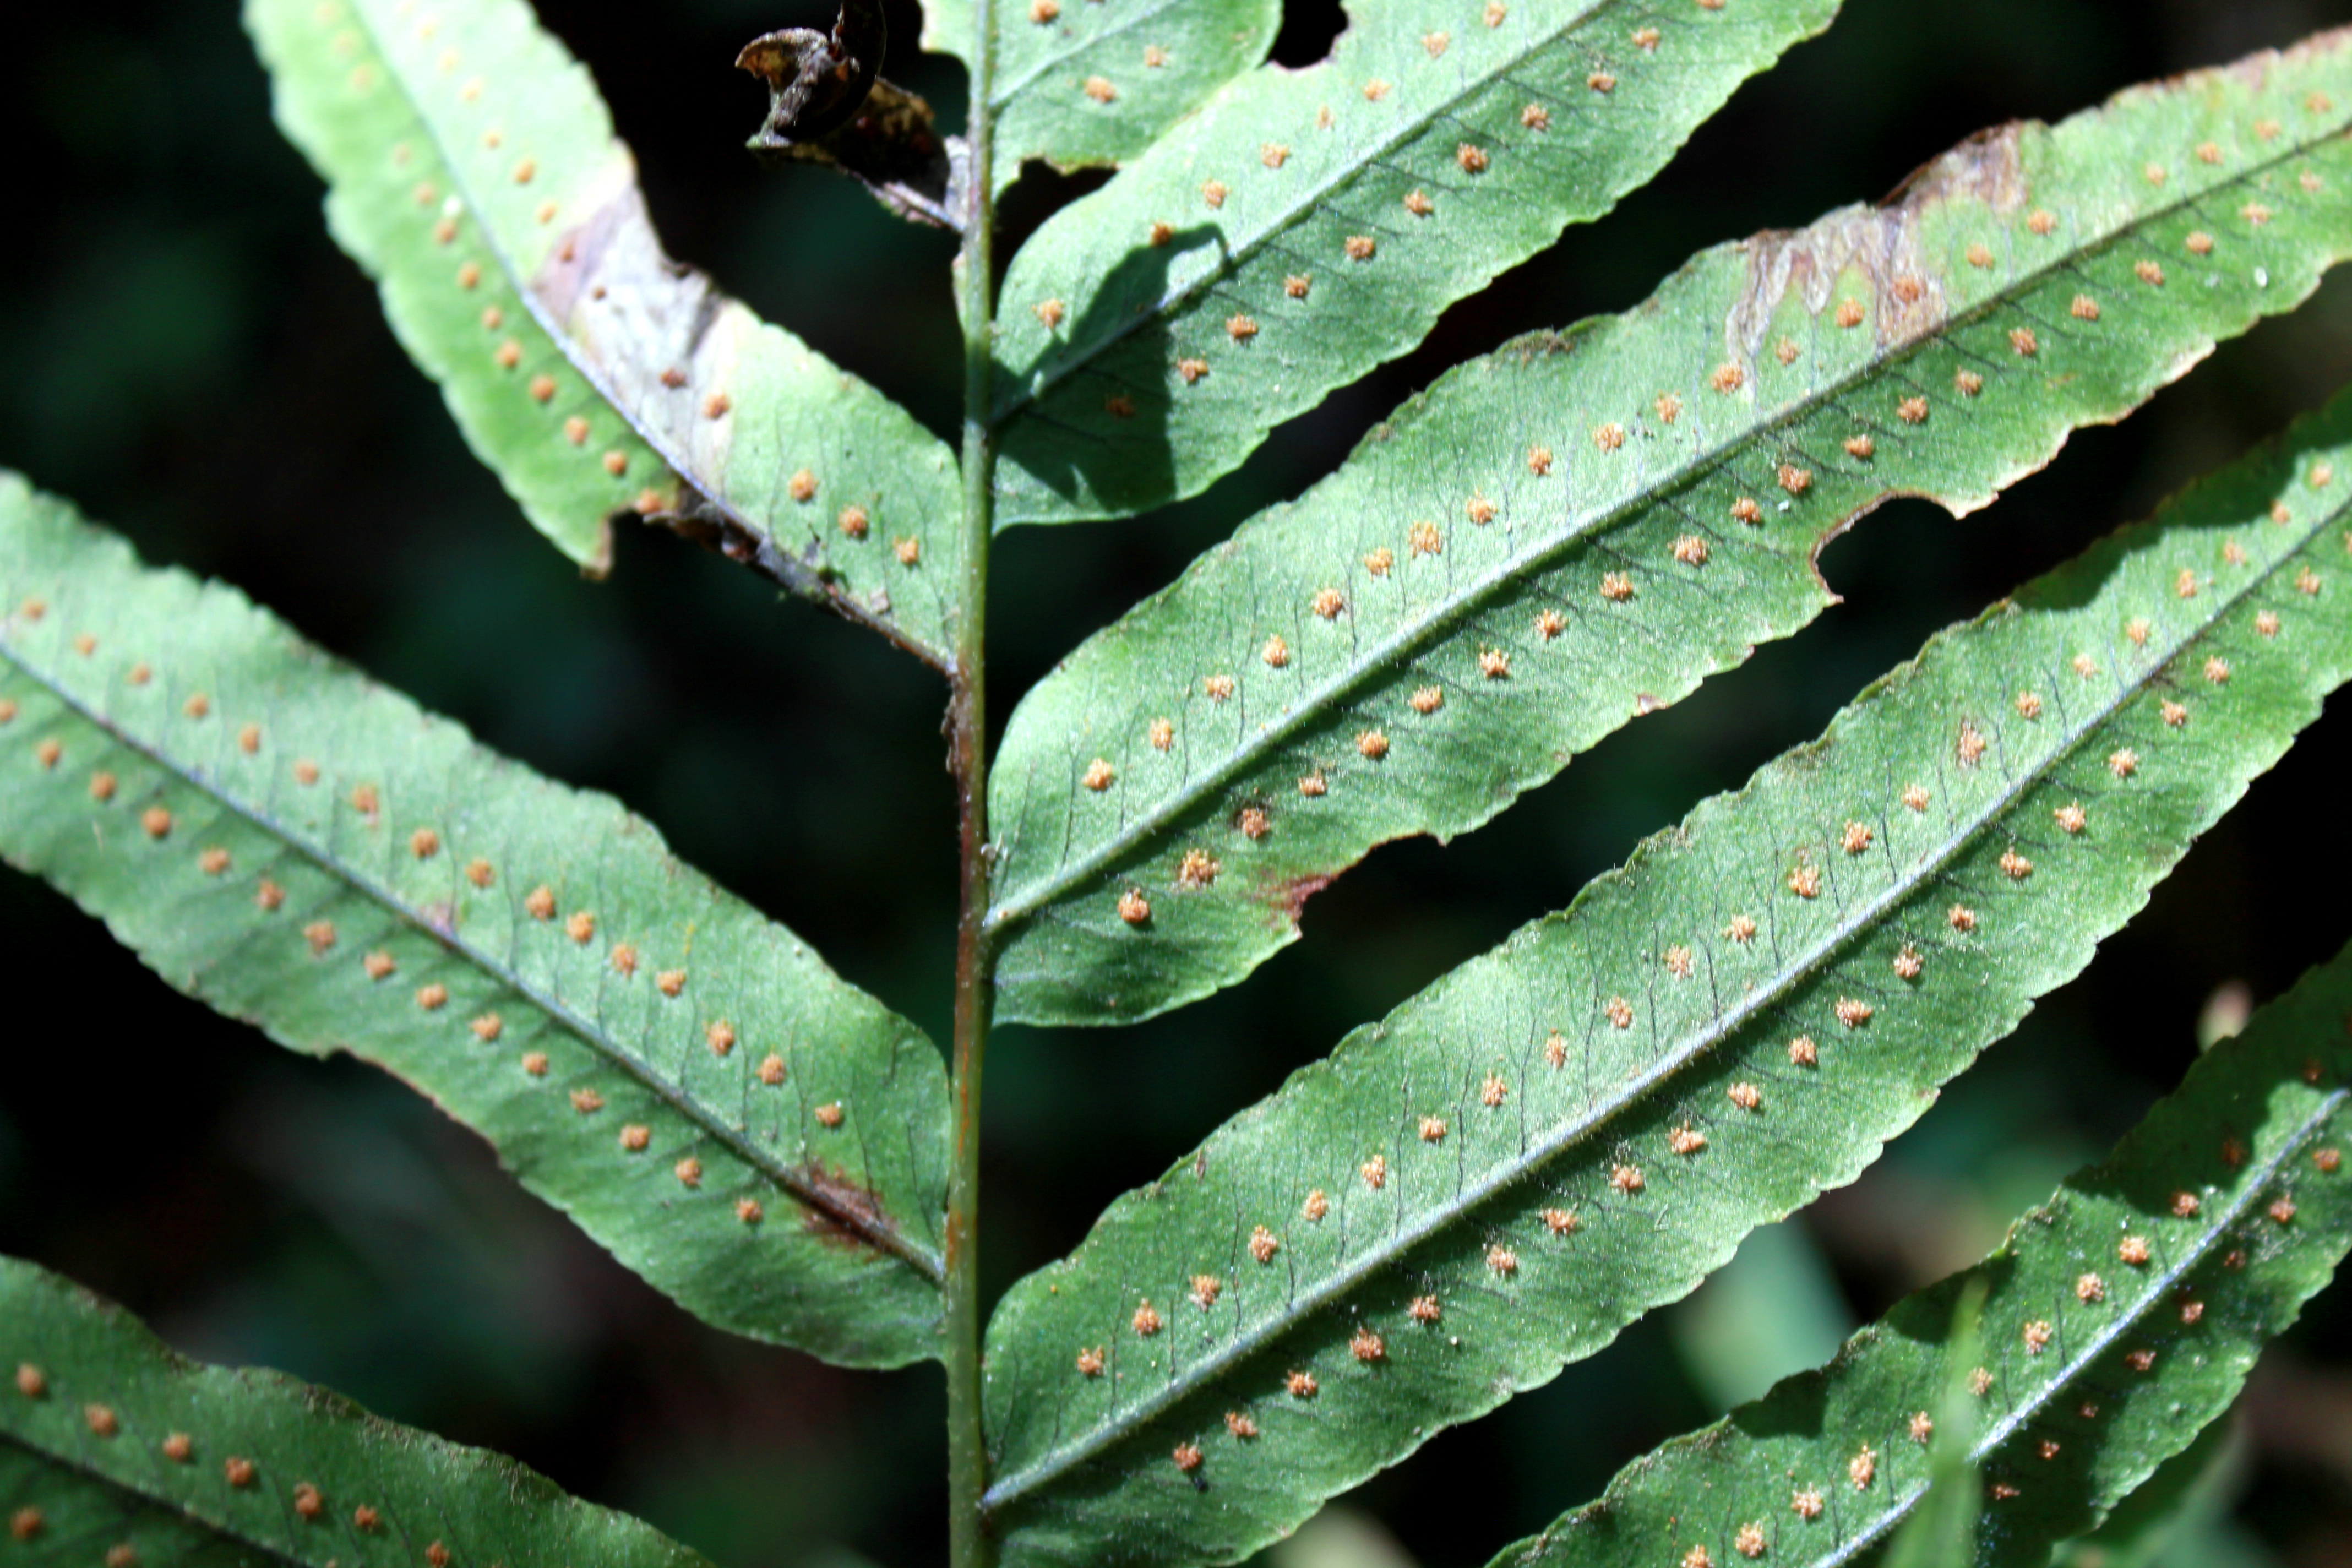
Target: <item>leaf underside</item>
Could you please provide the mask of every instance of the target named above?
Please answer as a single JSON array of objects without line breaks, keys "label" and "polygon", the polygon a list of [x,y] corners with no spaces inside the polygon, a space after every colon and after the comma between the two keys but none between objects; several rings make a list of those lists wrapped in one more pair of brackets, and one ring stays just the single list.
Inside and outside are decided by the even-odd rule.
[{"label": "leaf underside", "polygon": [[1716,8],[1633,0],[1504,4],[1485,0],[1358,0],[1328,60],[1301,70],[1266,66],[1235,81],[1102,189],[1058,212],[1016,256],[1003,285],[996,419],[1002,441],[996,525],[1118,517],[1196,493],[1242,462],[1276,425],[1420,342],[1444,310],[1646,182],[1741,82],[1830,23],[1837,0],[1732,0]]},{"label": "leaf underside", "polygon": [[337,240],[378,279],[395,335],[442,390],[466,437],[540,529],[574,558],[600,571],[610,558],[605,519],[618,511],[686,520],[692,531],[796,591],[885,632],[937,664],[948,661],[961,547],[959,488],[952,454],[893,403],[662,254],[625,149],[590,77],[535,20],[525,0],[482,0],[425,16],[389,0],[247,0],[247,22],[273,76],[278,121],[331,184],[327,213]]},{"label": "leaf underside", "polygon": [[630,1517],[576,1500],[514,1461],[380,1420],[339,1396],[275,1373],[201,1366],[175,1355],[126,1312],[28,1263],[0,1258],[0,1358],[9,1380],[0,1385],[0,1514],[9,1522],[8,1560],[37,1568],[54,1563],[87,1568],[171,1568],[195,1563],[349,1565],[352,1568],[526,1568],[593,1564],[601,1568],[704,1568],[704,1559]]},{"label": "leaf underside", "polygon": [[[1948,1377],[1977,1375],[1979,1417],[1971,1454],[1982,1470],[1985,1517],[1968,1561],[1979,1568],[2042,1568],[2054,1543],[2089,1529],[2229,1408],[2263,1343],[2288,1327],[2352,1246],[2352,1175],[2341,1169],[2352,1073],[2352,949],[2257,1015],[2244,1032],[2209,1053],[2104,1163],[2074,1175],[1986,1262],[1913,1296],[1851,1340],[1830,1367],[1791,1379],[1709,1429],[1674,1441],[1626,1468],[1601,1499],[1497,1556],[1495,1568],[1709,1562],[1856,1563],[1870,1561],[1928,1497],[1930,1458],[1918,1426]],[[1974,1284],[1987,1289],[1984,1343],[1955,1361],[1948,1334],[1954,1302]]]},{"label": "leaf underside", "polygon": [[[991,14],[999,26],[992,65],[994,181],[1000,192],[1018,176],[1024,161],[1042,160],[1062,170],[1129,163],[1224,84],[1262,61],[1281,25],[1280,0],[1139,0],[1110,5],[1096,0],[1028,0],[994,5]],[[970,0],[930,0],[925,5],[924,47],[969,61],[974,30]]]},{"label": "leaf underside", "polygon": [[[2121,418],[2228,336],[2299,302],[2352,247],[2352,35],[2131,91],[2056,127],[2007,126],[1933,163],[1890,203],[1703,253],[1637,310],[1518,342],[1450,372],[1301,500],[1261,513],[1163,592],[1080,647],[1019,706],[994,773],[1001,1016],[1031,1023],[1094,1024],[1147,1017],[1233,983],[1297,937],[1303,901],[1382,841],[1474,829],[1614,729],[1803,626],[1832,600],[1812,565],[1821,545],[1891,494],[1920,495],[1964,514],[2047,462],[2074,427]],[[1122,918],[1131,892],[1149,918]]]},{"label": "leaf underside", "polygon": [[2352,396],[2316,420],[1957,630],[1865,693],[1820,740],[1765,767],[1743,791],[1711,800],[1552,915],[1412,999],[1223,1127],[1156,1184],[1117,1201],[1076,1253],[1011,1290],[989,1330],[992,1513],[1012,1563],[1230,1561],[1298,1523],[1323,1500],[1607,1343],[1627,1322],[1692,1289],[1746,1234],[1855,1175],[2039,995],[2067,980],[2352,671]]},{"label": "leaf underside", "polygon": [[495,1145],[509,1169],[636,1271],[713,1324],[854,1365],[895,1365],[936,1355],[949,1107],[938,1052],[918,1029],[838,979],[793,936],[668,856],[656,832],[608,798],[551,784],[309,647],[233,590],[138,565],[128,548],[10,476],[0,476],[0,856],[71,896],[173,986],[310,1054],[346,1050],[403,1077]]}]

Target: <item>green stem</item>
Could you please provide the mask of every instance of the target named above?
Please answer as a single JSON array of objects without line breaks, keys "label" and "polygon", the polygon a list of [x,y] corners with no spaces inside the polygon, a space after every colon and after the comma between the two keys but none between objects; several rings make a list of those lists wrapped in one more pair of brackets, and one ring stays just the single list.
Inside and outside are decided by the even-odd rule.
[{"label": "green stem", "polygon": [[993,0],[972,0],[975,29],[970,86],[968,195],[960,263],[966,374],[963,454],[963,575],[949,723],[959,809],[961,878],[952,1075],[955,1144],[946,1226],[944,1304],[947,1352],[951,1568],[987,1568],[995,1556],[982,1511],[989,1470],[982,1418],[977,1261],[981,1089],[993,987],[993,943],[984,925],[991,898],[986,812],[987,766],[984,647],[988,552],[992,535],[995,447],[990,425],[993,349],[992,173]]}]

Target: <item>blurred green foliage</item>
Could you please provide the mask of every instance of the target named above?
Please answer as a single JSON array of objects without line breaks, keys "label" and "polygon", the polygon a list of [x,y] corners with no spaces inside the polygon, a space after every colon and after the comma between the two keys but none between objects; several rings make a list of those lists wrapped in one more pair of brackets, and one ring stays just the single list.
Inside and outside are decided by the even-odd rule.
[{"label": "blurred green foliage", "polygon": [[[583,584],[518,518],[383,327],[372,289],[323,233],[316,181],[269,123],[265,84],[228,4],[122,3],[15,16],[0,64],[0,143],[11,149],[11,243],[0,251],[0,459],[129,533],[148,555],[232,579],[319,640],[541,770],[615,794],[658,823],[679,852],[802,933],[842,973],[946,1037],[955,867],[937,680],[911,661],[672,539],[624,531],[611,580]],[[54,894],[0,877],[0,924],[17,1003],[0,1073],[0,1244],[117,1298],[194,1354],[277,1365],[461,1441],[505,1448],[593,1500],[631,1510],[726,1563],[919,1563],[944,1540],[937,1374],[852,1375],[703,1330],[505,1181],[485,1147],[372,1068],[299,1061],[169,992]],[[1309,905],[1306,940],[1224,995],[1131,1031],[1003,1030],[991,1056],[984,1269],[997,1287],[1068,1249],[1098,1209],[1363,1022],[1569,896],[1651,832],[1797,741],[1921,641],[2319,403],[2352,374],[2352,277],[2231,345],[2121,428],[2083,434],[2050,469],[1976,518],[1894,503],[1823,554],[1847,607],[1598,749],[1491,826],[1453,846],[1390,846]],[[1282,1568],[1469,1563],[1597,1491],[1619,1465],[1821,1352],[1829,1301],[1861,1318],[1982,1253],[2017,1213],[2121,1133],[2193,1058],[2207,998],[2232,981],[2264,1000],[2344,941],[2352,852],[2343,811],[2352,724],[2340,701],[2074,984],[2045,1004],[1866,1175],[1608,1352],[1370,1484],[1343,1517],[1276,1555]],[[1135,523],[1015,531],[994,552],[995,712],[1066,651],[1261,506],[1326,473],[1367,426],[1450,363],[1524,331],[1636,304],[1693,249],[1878,194],[1971,130],[2017,115],[2054,119],[2120,87],[2352,20],[2352,0],[1852,0],[1833,30],[1742,91],[1655,185],[1447,315],[1425,347],[1295,422],[1209,495]],[[671,248],[947,432],[959,408],[947,236],[907,227],[819,170],[761,171],[739,150],[765,99],[730,62],[751,33],[831,19],[822,0],[677,0],[664,7],[541,0],[541,15],[597,72]],[[2352,1561],[2352,1300],[2334,1292],[2273,1352],[2245,1401],[2245,1455],[2205,1536],[2252,1563]],[[1292,3],[1277,59],[1317,58],[1339,20],[1335,5]],[[901,55],[888,69],[960,121],[961,83],[947,61]],[[1031,227],[1072,184],[1033,176],[1012,193],[1008,220]]]}]

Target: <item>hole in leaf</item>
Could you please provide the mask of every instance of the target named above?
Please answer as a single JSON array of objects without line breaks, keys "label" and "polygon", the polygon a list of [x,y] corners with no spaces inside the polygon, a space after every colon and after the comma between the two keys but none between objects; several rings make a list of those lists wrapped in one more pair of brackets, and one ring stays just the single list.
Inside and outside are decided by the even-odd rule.
[{"label": "hole in leaf", "polygon": [[1284,21],[1273,45],[1270,57],[1273,62],[1295,69],[1327,59],[1346,22],[1346,16],[1338,0],[1291,0],[1284,7]]}]

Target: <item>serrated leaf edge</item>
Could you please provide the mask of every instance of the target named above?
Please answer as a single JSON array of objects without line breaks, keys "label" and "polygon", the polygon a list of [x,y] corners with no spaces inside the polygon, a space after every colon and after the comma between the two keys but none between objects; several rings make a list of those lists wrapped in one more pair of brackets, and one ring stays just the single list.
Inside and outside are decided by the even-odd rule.
[{"label": "serrated leaf edge", "polygon": [[[615,1070],[636,1084],[825,1222],[908,1265],[934,1285],[944,1281],[946,1266],[940,1254],[802,1178],[618,1048],[601,1030],[453,931],[434,929],[435,939],[546,1015],[589,1046]],[[0,657],[40,687],[71,713],[107,735],[114,743],[141,757],[406,923],[416,924],[416,913],[383,887],[359,870],[313,847],[300,835],[215,786],[203,774],[121,728],[0,640]]]},{"label": "serrated leaf edge", "polygon": [[[2231,590],[2204,599],[2204,613],[2176,627],[2177,640],[2087,712],[2064,715],[2074,732],[2051,749],[2040,763],[2014,776],[1968,821],[1948,832],[1945,845],[1824,933],[1812,954],[1796,965],[1784,964],[1683,1044],[1672,1048],[1639,1078],[1628,1079],[1613,1096],[1533,1140],[1520,1158],[1454,1193],[1423,1217],[1396,1229],[1321,1281],[1292,1296],[1286,1310],[1234,1333],[1163,1384],[1090,1427],[1081,1446],[1056,1445],[1020,1469],[992,1478],[982,1505],[992,1510],[1016,1500],[1129,1437],[1307,1318],[1336,1302],[1402,1255],[1449,1228],[1458,1217],[1522,1182],[1695,1061],[1775,1001],[1831,967],[1833,955],[1872,928],[1878,916],[1933,882],[1958,856],[2002,821],[2030,788],[2074,756],[2128,701],[2164,679],[2172,663],[2260,588],[2300,558],[2301,551],[2352,511],[2350,504],[2319,512],[2296,542]],[[1579,896],[1579,903],[1601,886],[1638,875],[1652,846],[1674,835],[1671,829],[1645,844],[1623,868],[1606,874]],[[1930,641],[1929,648],[2009,612],[2005,603]],[[1865,689],[1862,700],[1884,692],[1918,660],[1915,658]],[[1808,1184],[1816,1194],[1836,1180],[1836,1172],[1814,1172]],[[1562,922],[1574,911],[1573,905],[1538,924]],[[1746,789],[1727,800],[1746,799]]]},{"label": "serrated leaf edge", "polygon": [[[1438,639],[1491,599],[1632,518],[1671,501],[1671,494],[1864,386],[1874,384],[1904,362],[1949,340],[1956,331],[2015,306],[2019,298],[2091,257],[2129,243],[2135,235],[2260,177],[2346,133],[2338,128],[2300,142],[2194,195],[2140,212],[2096,242],[2067,252],[1888,353],[1875,355],[1835,382],[1739,432],[1735,439],[1663,470],[1646,491],[1613,504],[1587,521],[1494,568],[1354,659],[1342,675],[1314,688],[1251,733],[1247,742],[1205,771],[1195,773],[1087,853],[991,908],[985,921],[991,930],[1012,927],[1072,893],[1243,776],[1303,728],[1324,720],[1348,693],[1391,675],[1413,652]],[[2064,445],[2069,430],[2060,429],[2039,458],[2018,461],[1978,495],[1930,498],[1957,519],[1989,505],[2000,490],[2045,467]],[[1496,350],[1489,359],[1570,340],[1615,319],[1596,316],[1554,333],[1528,333]],[[1526,789],[1550,778],[1557,769],[1547,767],[1516,779],[1512,791],[1494,791],[1492,807],[1453,831],[1472,831],[1509,807]],[[2215,347],[2210,336],[2163,369],[2163,385],[2183,375]],[[1865,513],[1867,507],[1821,522],[1813,550],[1817,552]],[[1175,995],[1160,1012],[1213,993],[1231,982],[1212,980]],[[1425,406],[1437,387],[1411,398],[1382,427]],[[1130,611],[1131,616],[1178,592],[1181,579]],[[1333,876],[1357,861],[1328,868]],[[1376,431],[1358,451],[1381,438]]]}]

